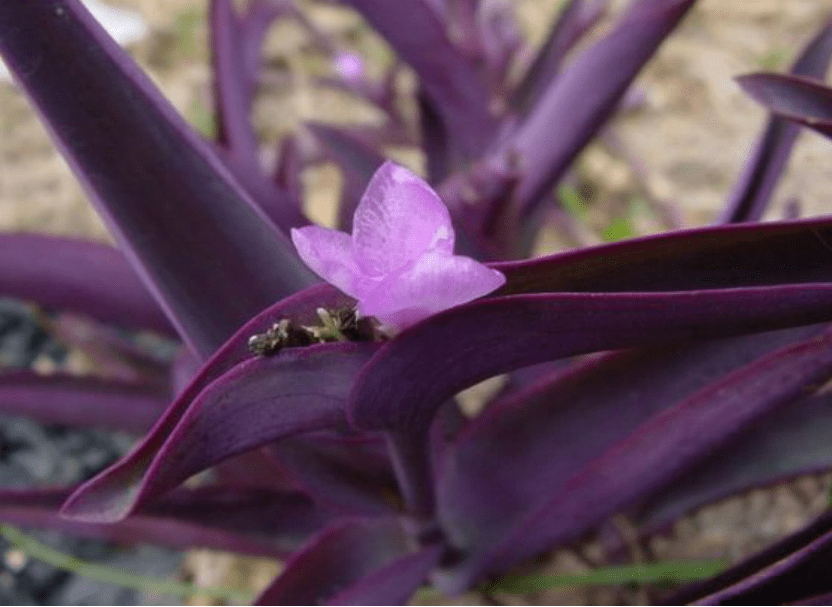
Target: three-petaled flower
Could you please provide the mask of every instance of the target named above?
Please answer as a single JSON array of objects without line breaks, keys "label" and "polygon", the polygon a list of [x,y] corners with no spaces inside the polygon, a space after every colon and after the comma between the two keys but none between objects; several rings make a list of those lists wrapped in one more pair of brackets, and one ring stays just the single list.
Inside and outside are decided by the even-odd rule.
[{"label": "three-petaled flower", "polygon": [[361,316],[374,316],[386,326],[401,330],[431,315],[490,293],[506,282],[504,275],[468,257],[453,254],[454,232],[447,207],[429,185],[411,171],[387,161],[375,173],[354,214],[352,235],[323,227],[311,226],[291,230],[291,236],[300,257],[318,275],[342,291],[358,300],[358,311]]}]

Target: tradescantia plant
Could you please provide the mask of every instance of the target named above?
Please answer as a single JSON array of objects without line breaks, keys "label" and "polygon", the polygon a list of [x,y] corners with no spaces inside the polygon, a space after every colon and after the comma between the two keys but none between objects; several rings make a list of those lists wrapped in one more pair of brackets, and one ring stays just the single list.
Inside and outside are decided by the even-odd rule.
[{"label": "tradescantia plant", "polygon": [[[563,7],[544,45],[519,78],[510,78],[524,50],[505,5],[471,0],[350,0],[417,76],[420,123],[414,129],[398,112],[392,84],[367,81],[360,62],[304,22],[337,66],[335,83],[379,105],[389,120],[375,130],[308,125],[320,148],[309,158],[288,138],[274,173],[263,168],[248,115],[260,75],[260,46],[271,21],[301,15],[291,3],[253,0],[240,15],[229,0],[212,1],[211,22],[218,130],[216,142],[198,137],[76,0],[0,3],[0,51],[112,231],[120,249],[63,238],[11,233],[0,237],[0,292],[70,315],[84,315],[94,338],[82,344],[102,360],[102,377],[83,379],[18,372],[0,376],[2,410],[64,423],[106,426],[146,434],[124,458],[79,487],[4,490],[0,495],[0,520],[114,538],[208,547],[286,558],[286,568],[258,600],[262,603],[401,603],[426,583],[455,594],[493,579],[532,557],[583,538],[616,512],[628,512],[645,536],[706,501],[797,474],[832,467],[832,410],[822,386],[832,377],[832,226],[828,217],[759,224],[799,127],[772,116],[719,225],[665,233],[525,261],[558,182],[583,147],[609,122],[634,76],[694,4],[694,0],[633,0],[603,37],[575,52],[574,47],[601,17],[607,3],[572,0]],[[827,516],[767,551],[678,595],[674,600],[719,602],[820,600],[831,591],[832,520]],[[832,54],[832,27],[825,27],[806,48],[789,77],[753,76],[741,83],[780,112],[828,134],[832,105],[828,91],[807,78],[821,78]],[[322,158],[336,159],[344,173],[338,231],[310,226],[302,211],[297,173]],[[182,341],[175,361],[151,360],[107,326],[154,331]],[[384,160],[382,145],[415,136],[427,157],[428,182]],[[474,419],[462,415],[455,394],[499,373],[507,383]],[[214,474],[195,489],[182,483],[209,468]]]}]

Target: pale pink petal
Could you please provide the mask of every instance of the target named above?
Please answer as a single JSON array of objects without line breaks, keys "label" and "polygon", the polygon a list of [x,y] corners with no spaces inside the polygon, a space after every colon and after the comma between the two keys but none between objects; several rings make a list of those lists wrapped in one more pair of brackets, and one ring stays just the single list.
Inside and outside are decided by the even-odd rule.
[{"label": "pale pink petal", "polygon": [[376,277],[385,276],[399,271],[413,263],[429,250],[447,254],[452,254],[454,243],[454,233],[447,207],[425,181],[410,171],[391,162],[385,162],[373,176],[354,216],[353,241],[356,261],[366,275]]},{"label": "pale pink petal", "polygon": [[503,274],[467,257],[427,253],[410,268],[401,274],[388,277],[378,288],[371,292],[360,294],[359,312],[363,315],[375,316],[384,323],[402,329],[440,311],[468,302],[492,292],[504,284],[506,280]]},{"label": "pale pink petal", "polygon": [[308,226],[291,230],[291,237],[299,255],[306,265],[323,279],[350,296],[357,297],[358,285],[360,272],[354,260],[351,237],[346,233],[316,226]]}]

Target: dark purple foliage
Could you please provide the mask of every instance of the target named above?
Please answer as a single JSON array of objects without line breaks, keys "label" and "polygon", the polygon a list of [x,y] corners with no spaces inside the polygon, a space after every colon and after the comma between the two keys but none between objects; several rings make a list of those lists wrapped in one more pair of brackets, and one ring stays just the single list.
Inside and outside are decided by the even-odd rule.
[{"label": "dark purple foliage", "polygon": [[[591,139],[609,124],[635,76],[695,4],[695,0],[632,0],[603,36],[575,51],[609,8],[604,0],[566,2],[544,44],[516,82],[507,78],[524,50],[507,3],[427,0],[348,0],[417,74],[418,124],[409,124],[398,107],[394,66],[381,82],[368,82],[359,61],[314,27],[291,1],[252,0],[241,12],[232,0],[211,0],[210,15],[217,140],[205,142],[178,116],[131,60],[75,0],[0,3],[0,51],[113,232],[119,248],[33,234],[0,234],[0,295],[30,300],[56,313],[52,330],[97,362],[98,376],[84,378],[19,371],[0,374],[0,410],[55,423],[109,428],[146,435],[125,457],[77,488],[0,491],[0,521],[116,539],[214,548],[286,558],[286,568],[260,596],[259,604],[403,604],[426,582],[459,593],[540,554],[581,539],[618,511],[631,512],[645,537],[700,504],[741,490],[832,466],[830,398],[818,389],[832,378],[832,222],[828,217],[759,224],[802,124],[832,137],[832,91],[820,82],[832,57],[832,25],[822,29],[797,60],[792,75],[751,75],[739,83],[774,113],[717,226],[681,230],[529,260],[525,258],[558,182]],[[352,256],[362,195],[384,159],[384,144],[410,142],[418,134],[432,184],[448,206],[434,208],[445,244],[452,220],[459,256],[443,249],[442,264],[490,262],[485,275],[506,277],[498,291],[435,314],[413,314],[402,332],[353,320],[348,310],[391,295],[373,287],[372,257]],[[378,129],[306,124],[314,149],[292,136],[281,142],[274,172],[260,164],[260,142],[249,116],[261,79],[261,46],[271,23],[294,18],[341,70],[325,82],[371,102],[388,117]],[[819,603],[831,593],[829,516],[757,556],[672,597],[679,601]],[[300,173],[326,160],[343,171],[337,225],[346,235],[305,227]],[[508,386],[473,420],[463,416],[454,395],[478,381],[508,373]],[[358,301],[319,281],[302,263],[288,236],[298,227],[310,254],[339,282],[346,266]],[[142,348],[112,326],[178,338],[179,350],[173,361]],[[379,230],[380,250],[436,260],[434,244],[389,242]],[[328,238],[349,254],[333,261],[314,248]],[[184,481],[212,468],[208,485],[185,490]],[[408,273],[396,265],[382,276],[392,286]],[[410,214],[414,232],[434,220]]]}]

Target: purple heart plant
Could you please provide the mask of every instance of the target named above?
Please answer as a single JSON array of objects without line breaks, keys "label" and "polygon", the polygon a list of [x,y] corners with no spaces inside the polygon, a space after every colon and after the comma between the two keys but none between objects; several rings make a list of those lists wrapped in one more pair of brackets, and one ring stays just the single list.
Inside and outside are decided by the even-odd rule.
[{"label": "purple heart plant", "polygon": [[[108,427],[145,435],[121,460],[78,487],[4,489],[0,494],[0,521],[111,538],[221,549],[285,559],[286,567],[258,600],[264,604],[402,603],[427,584],[452,594],[507,583],[502,576],[524,562],[602,531],[607,563],[625,563],[625,543],[606,523],[623,512],[645,538],[702,503],[799,474],[832,468],[830,392],[819,389],[832,378],[832,221],[829,217],[760,223],[801,123],[832,135],[832,93],[819,84],[832,54],[832,27],[826,26],[805,49],[789,76],[750,76],[740,82],[774,111],[718,225],[678,230],[528,260],[532,244],[557,200],[553,193],[580,151],[609,124],[635,76],[696,0],[632,0],[601,37],[582,45],[608,8],[605,1],[570,0],[561,10],[540,50],[532,56],[514,26],[509,3],[468,0],[347,0],[394,49],[398,61],[380,83],[367,79],[361,58],[317,30],[290,1],[252,0],[241,13],[230,0],[212,0],[211,21],[217,137],[209,142],[192,130],[77,0],[0,1],[0,52],[109,227],[119,247],[25,233],[0,235],[0,293],[54,310],[67,335],[81,323],[92,337],[78,343],[102,361],[96,378],[8,371],[0,376],[1,410],[66,424]],[[292,136],[281,142],[278,166],[265,169],[249,114],[262,77],[261,48],[267,28],[278,19],[297,19],[335,66],[329,82],[376,105],[387,118],[375,128],[306,124],[317,145],[310,153]],[[826,518],[713,578],[685,588],[669,600],[713,603],[829,601],[832,517]],[[300,170],[323,161],[336,161],[343,175],[337,230],[308,225],[299,184]],[[175,360],[154,360],[112,328],[159,332],[182,344]],[[474,417],[462,413],[457,394],[493,376],[505,376],[504,386]],[[427,182],[384,158],[389,144],[418,146],[426,156]],[[418,124],[402,114],[394,80],[402,64],[417,75]]]}]

